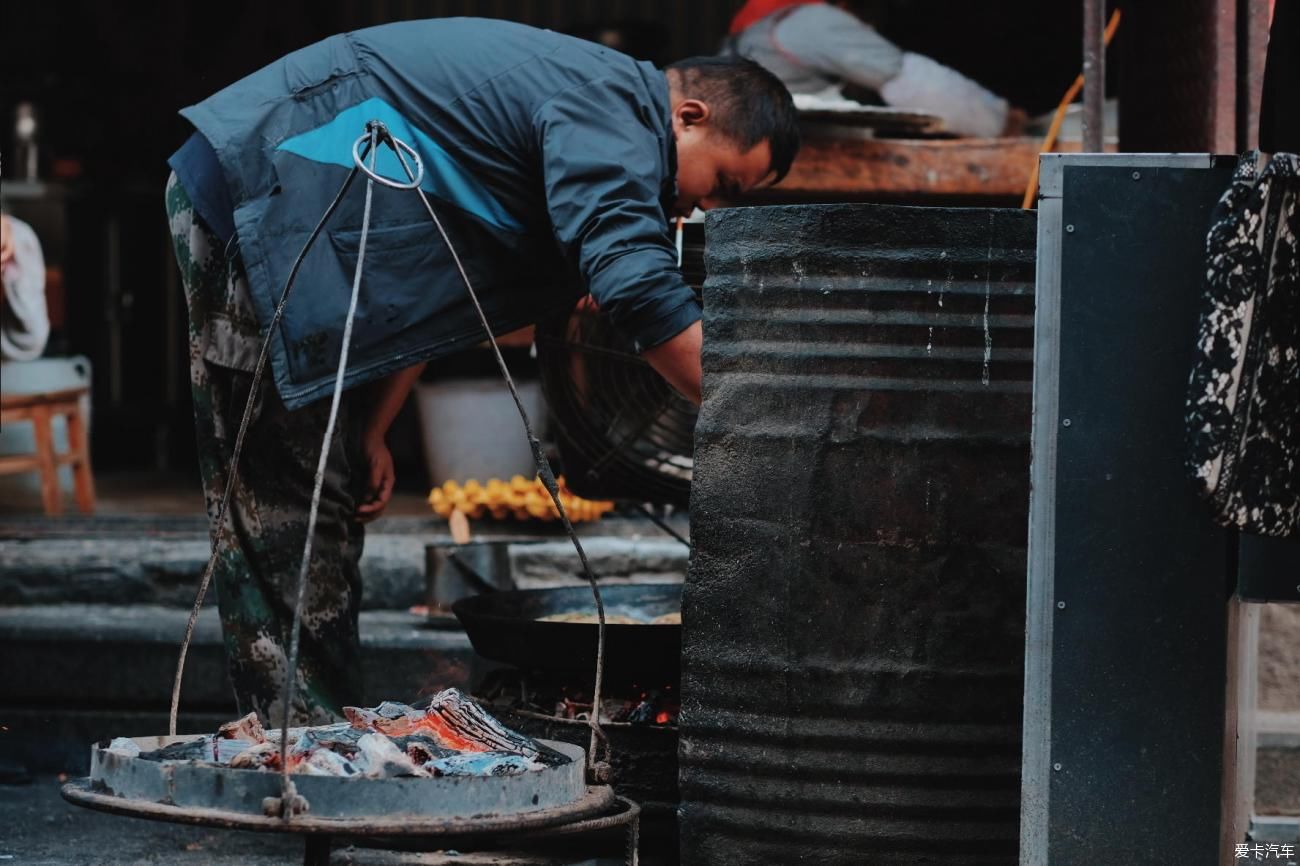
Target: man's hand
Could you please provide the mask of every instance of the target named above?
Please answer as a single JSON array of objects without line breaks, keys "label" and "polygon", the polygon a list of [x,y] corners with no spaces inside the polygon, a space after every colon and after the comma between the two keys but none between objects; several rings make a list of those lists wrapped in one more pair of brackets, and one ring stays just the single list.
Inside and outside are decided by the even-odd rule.
[{"label": "man's hand", "polygon": [[391,498],[395,479],[395,475],[392,457],[382,434],[368,434],[363,437],[362,450],[367,480],[367,485],[365,497],[357,508],[357,519],[363,523],[370,522],[381,515]]},{"label": "man's hand", "polygon": [[391,454],[386,444],[386,434],[425,365],[422,363],[400,371],[377,383],[373,390],[374,403],[362,434],[362,452],[367,482],[366,494],[357,507],[356,516],[360,522],[368,522],[380,516],[391,498],[395,477]]},{"label": "man's hand", "polygon": [[702,370],[701,361],[702,339],[702,323],[697,321],[685,330],[662,344],[642,352],[642,357],[671,385],[684,396],[698,406],[702,400]]}]

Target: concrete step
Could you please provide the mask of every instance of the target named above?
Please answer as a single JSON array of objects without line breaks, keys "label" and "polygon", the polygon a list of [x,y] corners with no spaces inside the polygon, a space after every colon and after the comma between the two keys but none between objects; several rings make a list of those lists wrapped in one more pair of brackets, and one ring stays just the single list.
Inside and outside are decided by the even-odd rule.
[{"label": "concrete step", "polygon": [[1255,811],[1257,815],[1284,818],[1279,826],[1285,827],[1288,821],[1300,829],[1300,712],[1261,711],[1257,714],[1256,795]]},{"label": "concrete step", "polygon": [[[1276,858],[1273,862],[1280,866],[1300,866],[1300,816],[1257,816],[1252,819],[1248,839],[1251,844],[1250,861]],[[1254,848],[1255,843],[1266,847],[1256,855]]]},{"label": "concrete step", "polygon": [[[123,524],[104,531],[15,537],[10,523],[8,535],[0,531],[0,605],[52,605],[64,603],[116,605],[137,604],[190,608],[211,549],[203,525],[149,534],[131,534]],[[449,535],[432,532],[426,524],[423,532],[369,532],[361,562],[364,610],[403,610],[425,601],[425,547],[431,544],[450,544]],[[687,548],[650,527],[658,536],[588,534],[582,542],[596,573],[609,582],[681,580],[687,568]],[[545,537],[511,545],[512,570],[521,589],[581,583],[579,559],[567,538]],[[627,530],[629,521],[620,526],[601,527]],[[643,531],[649,526],[644,522],[636,526]]]},{"label": "concrete step", "polygon": [[[0,666],[0,693],[11,704],[60,704],[72,707],[115,705],[134,708],[167,707],[178,651],[188,615],[186,610],[161,606],[55,605],[49,606],[0,607],[0,650],[6,662]],[[420,617],[398,611],[364,611],[361,616],[362,659],[369,693],[378,699],[409,697],[445,682],[450,686],[468,682],[477,660],[463,630],[429,628]],[[201,611],[187,660],[182,705],[204,708],[230,707],[219,623],[215,609]]]},{"label": "concrete step", "polygon": [[[163,734],[179,644],[210,546],[203,516],[69,515],[61,520],[0,516],[0,779],[12,771],[84,772],[89,743],[108,735]],[[461,630],[433,630],[406,609],[425,602],[425,545],[451,543],[443,521],[423,518],[384,518],[370,527],[361,566],[365,588],[360,628],[367,703],[412,699],[448,685],[470,688],[494,664],[478,658]],[[687,549],[644,519],[614,518],[578,528],[589,557],[603,582],[680,582],[686,570]],[[226,673],[214,595],[210,594],[188,655],[181,705],[181,730],[202,731],[233,717],[235,709]],[[584,584],[570,540],[553,530],[522,536],[518,525],[475,525],[476,537],[518,539],[511,547],[512,572],[521,588]],[[680,533],[688,531],[684,516],[671,521]]]}]

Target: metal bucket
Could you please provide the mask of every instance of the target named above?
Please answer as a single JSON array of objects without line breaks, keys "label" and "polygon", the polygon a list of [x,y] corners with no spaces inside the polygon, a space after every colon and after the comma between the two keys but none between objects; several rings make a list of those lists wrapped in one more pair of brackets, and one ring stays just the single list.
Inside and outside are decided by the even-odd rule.
[{"label": "metal bucket", "polygon": [[684,595],[681,773],[682,861],[694,864],[1015,864],[1017,856],[1035,240],[1034,214],[1009,210],[826,205],[732,209],[709,214],[705,295],[705,400],[696,433],[696,464],[691,506],[694,552]]}]

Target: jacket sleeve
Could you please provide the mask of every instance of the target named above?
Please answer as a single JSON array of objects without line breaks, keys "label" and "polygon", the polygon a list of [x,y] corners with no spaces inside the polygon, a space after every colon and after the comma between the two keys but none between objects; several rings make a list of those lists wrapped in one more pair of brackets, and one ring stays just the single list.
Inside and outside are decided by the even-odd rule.
[{"label": "jacket sleeve", "polygon": [[660,137],[645,116],[651,109],[620,85],[599,79],[552,97],[533,119],[540,139],[547,207],[557,242],[585,279],[589,292],[620,330],[635,340],[640,350],[651,349],[678,334],[701,317],[700,305],[678,269],[675,249],[660,201],[660,184],[664,171]]}]

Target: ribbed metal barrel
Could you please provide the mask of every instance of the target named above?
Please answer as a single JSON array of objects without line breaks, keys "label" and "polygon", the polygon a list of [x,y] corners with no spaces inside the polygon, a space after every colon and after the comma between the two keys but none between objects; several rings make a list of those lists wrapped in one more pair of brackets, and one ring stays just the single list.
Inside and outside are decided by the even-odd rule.
[{"label": "ribbed metal barrel", "polygon": [[693,555],[685,591],[681,733],[682,851],[685,864],[1016,864],[1017,858],[1035,242],[1035,216],[1022,211],[828,205],[732,209],[708,215],[704,403],[697,429],[692,508]]}]

